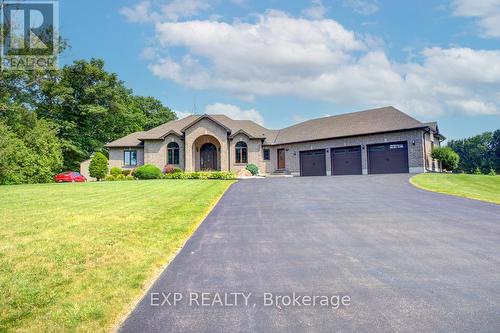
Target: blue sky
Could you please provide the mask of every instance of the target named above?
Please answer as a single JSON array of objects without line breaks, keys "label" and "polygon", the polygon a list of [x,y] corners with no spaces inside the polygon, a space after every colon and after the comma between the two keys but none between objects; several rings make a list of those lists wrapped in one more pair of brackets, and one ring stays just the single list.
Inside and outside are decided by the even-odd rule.
[{"label": "blue sky", "polygon": [[98,1],[78,1],[60,0],[60,30],[72,47],[61,56],[61,64],[67,64],[76,59],[103,58],[109,71],[116,72],[136,94],[154,96],[181,115],[192,112],[195,103],[197,112],[224,113],[234,117],[256,120],[271,128],[280,128],[307,119],[389,105],[393,105],[422,121],[438,120],[441,131],[449,138],[460,138],[500,128],[500,0],[386,1],[381,0],[265,1],[240,0]]}]

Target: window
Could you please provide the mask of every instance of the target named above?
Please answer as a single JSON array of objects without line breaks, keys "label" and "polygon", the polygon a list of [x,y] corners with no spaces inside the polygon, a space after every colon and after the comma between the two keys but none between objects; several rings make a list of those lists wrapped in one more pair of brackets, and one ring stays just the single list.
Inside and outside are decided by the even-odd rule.
[{"label": "window", "polygon": [[266,160],[270,160],[270,149],[264,149],[263,152],[263,159]]},{"label": "window", "polygon": [[236,159],[236,163],[246,163],[248,162],[247,151],[247,144],[244,142],[241,141],[236,144],[235,153]]},{"label": "window", "polygon": [[172,164],[177,165],[179,164],[179,145],[175,142],[171,142],[167,145],[168,157],[168,164]]},{"label": "window", "polygon": [[125,150],[124,153],[124,165],[129,166],[133,166],[137,165],[137,151],[135,150]]},{"label": "window", "polygon": [[391,144],[390,147],[390,149],[403,149],[405,146],[402,144]]}]

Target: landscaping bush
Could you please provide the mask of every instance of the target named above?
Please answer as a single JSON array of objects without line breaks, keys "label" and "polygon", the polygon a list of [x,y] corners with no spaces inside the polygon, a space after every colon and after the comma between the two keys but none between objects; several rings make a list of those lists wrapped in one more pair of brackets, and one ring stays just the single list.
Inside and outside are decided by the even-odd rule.
[{"label": "landscaping bush", "polygon": [[123,168],[122,173],[124,176],[129,176],[131,174],[132,170],[128,169],[124,169]]},{"label": "landscaping bush", "polygon": [[481,175],[482,173],[480,168],[478,167],[476,167],[474,171],[474,174],[477,175]]},{"label": "landscaping bush", "polygon": [[122,174],[121,173],[115,176],[115,180],[121,181],[119,180],[124,180],[127,178]]},{"label": "landscaping bush", "polygon": [[105,178],[107,174],[108,170],[108,160],[102,153],[98,152],[93,156],[93,157],[89,165],[89,175],[92,177],[96,178],[98,181]]},{"label": "landscaping bush", "polygon": [[222,171],[223,172],[211,172],[209,175],[208,179],[220,179],[224,180],[235,179],[236,177],[235,173]]},{"label": "landscaping bush", "polygon": [[169,164],[165,166],[164,169],[163,173],[166,174],[179,173],[184,171],[178,167],[177,167],[173,165]]},{"label": "landscaping bush", "polygon": [[111,175],[107,175],[109,176],[106,176],[104,180],[107,181],[114,181],[116,180],[115,176]]},{"label": "landscaping bush", "polygon": [[141,166],[136,169],[135,172],[134,176],[139,179],[159,179],[162,177],[162,173],[160,169],[159,168],[155,166],[150,164],[146,164],[146,165]]},{"label": "landscaping bush", "polygon": [[432,150],[431,155],[432,158],[437,160],[441,162],[442,168],[451,171],[451,170],[455,170],[458,166],[460,158],[458,154],[452,149],[449,147],[437,147]]},{"label": "landscaping bush", "polygon": [[256,175],[260,172],[259,171],[258,167],[254,164],[249,164],[246,166],[246,170],[250,171],[252,175]]},{"label": "landscaping bush", "polygon": [[126,175],[128,176],[125,176],[125,180],[134,180],[136,179],[132,176],[130,175]]},{"label": "landscaping bush", "polygon": [[218,179],[225,180],[236,179],[236,175],[231,172],[183,172],[179,173],[175,173],[165,174],[162,179]]},{"label": "landscaping bush", "polygon": [[496,176],[496,173],[494,169],[492,168],[491,168],[489,173],[487,174],[491,176]]},{"label": "landscaping bush", "polygon": [[166,165],[165,166],[163,172],[165,174],[170,174],[174,173],[175,167],[174,165],[168,164]]},{"label": "landscaping bush", "polygon": [[122,169],[118,167],[112,167],[110,171],[110,175],[115,176],[115,177],[122,174]]}]

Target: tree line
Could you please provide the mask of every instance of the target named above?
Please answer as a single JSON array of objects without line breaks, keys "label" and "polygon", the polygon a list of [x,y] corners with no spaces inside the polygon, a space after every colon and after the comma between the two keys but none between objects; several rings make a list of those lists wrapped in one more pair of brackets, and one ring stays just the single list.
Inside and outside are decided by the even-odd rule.
[{"label": "tree line", "polygon": [[0,71],[0,184],[10,184],[50,182],[55,174],[63,170],[78,170],[80,162],[88,158],[95,152],[103,151],[104,144],[136,131],[147,130],[176,118],[175,113],[155,98],[134,95],[133,91],[127,88],[116,74],[107,72],[104,68],[104,61],[100,59],[78,60],[59,69],[47,71]]},{"label": "tree line", "polygon": [[492,132],[488,131],[478,135],[464,139],[452,140],[448,142],[447,146],[457,153],[460,158],[456,170],[460,172],[473,173],[479,173],[488,174],[493,170],[498,174],[500,171],[500,128]]}]

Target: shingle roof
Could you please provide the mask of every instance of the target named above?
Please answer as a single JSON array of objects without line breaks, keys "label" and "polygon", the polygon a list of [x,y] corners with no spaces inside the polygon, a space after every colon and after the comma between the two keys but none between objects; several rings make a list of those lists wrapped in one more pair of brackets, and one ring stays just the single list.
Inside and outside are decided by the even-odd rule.
[{"label": "shingle roof", "polygon": [[105,147],[141,147],[143,146],[143,142],[139,140],[139,136],[140,138],[144,132],[142,131],[138,131],[140,132],[135,132],[130,134],[126,136],[111,142],[105,145]]},{"label": "shingle roof", "polygon": [[400,111],[393,107],[386,107],[314,119],[310,120],[279,130],[270,130],[250,120],[235,120],[221,114],[209,115],[191,115],[178,120],[171,121],[145,132],[137,132],[107,144],[106,147],[119,147],[140,145],[141,140],[147,140],[162,139],[170,133],[183,137],[183,130],[205,117],[213,120],[226,128],[230,136],[233,137],[240,133],[244,133],[252,138],[263,139],[265,144],[271,145],[352,136],[394,131],[428,127],[437,132],[437,123],[423,123]]},{"label": "shingle roof", "polygon": [[421,128],[426,126],[415,119],[393,107],[392,106],[326,117],[309,120],[286,128],[281,130],[274,144],[308,141],[325,139],[369,134],[392,131]]},{"label": "shingle roof", "polygon": [[182,130],[188,127],[203,118],[211,118],[229,130],[231,134],[235,134],[241,130],[251,137],[253,138],[270,139],[274,140],[277,131],[268,129],[250,120],[235,120],[220,114],[216,114],[212,115],[191,115],[184,118],[166,123],[161,125],[146,132],[139,138],[143,140],[152,139],[163,139],[167,134],[173,133],[179,136],[183,135]]}]

